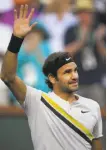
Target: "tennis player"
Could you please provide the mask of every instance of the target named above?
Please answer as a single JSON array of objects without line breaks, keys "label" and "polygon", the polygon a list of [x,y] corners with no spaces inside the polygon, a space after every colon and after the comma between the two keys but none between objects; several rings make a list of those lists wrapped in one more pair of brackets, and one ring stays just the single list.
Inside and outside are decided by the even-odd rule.
[{"label": "tennis player", "polygon": [[53,92],[45,93],[42,91],[28,86],[16,76],[17,62],[17,58],[20,48],[25,36],[31,31],[35,24],[30,26],[30,22],[34,12],[33,8],[28,16],[28,5],[22,5],[18,14],[17,10],[14,11],[14,25],[12,37],[9,44],[8,49],[4,57],[1,74],[1,78],[4,82],[9,88],[22,106],[28,118],[28,121],[31,132],[31,135],[34,147],[35,150],[102,150],[101,142],[100,141],[100,137],[102,137],[102,121],[100,112],[100,108],[97,102],[87,98],[85,98],[75,94],[78,88],[78,83],[79,77],[76,63],[74,62],[70,53],[64,52],[59,52],[51,54],[46,60],[43,66],[43,71],[47,78],[46,82]]}]

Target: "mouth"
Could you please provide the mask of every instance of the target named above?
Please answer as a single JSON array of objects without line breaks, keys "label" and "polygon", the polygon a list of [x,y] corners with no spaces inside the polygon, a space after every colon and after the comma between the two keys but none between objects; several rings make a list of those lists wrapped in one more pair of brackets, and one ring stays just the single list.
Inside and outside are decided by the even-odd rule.
[{"label": "mouth", "polygon": [[73,82],[72,85],[78,85],[78,82]]},{"label": "mouth", "polygon": [[78,82],[77,81],[73,82],[69,83],[69,84],[74,86],[78,86]]}]

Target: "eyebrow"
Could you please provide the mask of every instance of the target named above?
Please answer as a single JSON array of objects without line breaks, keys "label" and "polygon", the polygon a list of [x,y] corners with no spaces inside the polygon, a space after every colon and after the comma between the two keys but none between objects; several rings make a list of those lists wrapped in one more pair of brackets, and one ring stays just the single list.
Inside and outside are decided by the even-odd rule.
[{"label": "eyebrow", "polygon": [[68,72],[69,71],[78,70],[78,67],[76,67],[73,69],[69,68],[64,71],[64,73]]}]

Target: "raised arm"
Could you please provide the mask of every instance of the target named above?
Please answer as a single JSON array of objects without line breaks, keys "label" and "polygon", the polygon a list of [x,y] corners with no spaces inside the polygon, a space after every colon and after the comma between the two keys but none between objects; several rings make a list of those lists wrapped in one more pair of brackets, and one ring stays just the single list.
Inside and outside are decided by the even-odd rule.
[{"label": "raised arm", "polygon": [[67,51],[71,53],[72,53],[73,56],[84,47],[87,41],[87,39],[89,32],[89,27],[88,27],[82,26],[84,27],[79,27],[81,32],[78,33],[80,34],[78,39],[77,32],[78,31],[74,32],[76,31],[74,30],[78,30],[78,27],[73,27],[69,28],[65,35],[65,43],[66,47],[65,45],[65,51]]},{"label": "raised arm", "polygon": [[104,39],[104,38],[106,35],[106,26],[101,24],[102,25],[98,25],[100,26],[96,29],[95,34],[96,46],[98,53],[99,51],[100,57],[101,55],[103,59],[104,58],[106,57],[106,45]]},{"label": "raised arm", "polygon": [[[10,43],[8,47],[8,49],[4,57],[3,63],[2,66],[1,73],[0,77],[5,84],[7,85],[14,95],[18,101],[22,104],[24,102],[26,93],[26,86],[22,80],[16,76],[17,63],[17,59],[18,53],[20,49],[20,48],[25,36],[30,32],[35,25],[36,24],[34,24],[30,26],[30,21],[32,17],[34,12],[34,8],[33,7],[30,13],[27,18],[28,10],[28,5],[22,6],[24,5],[21,5],[19,13],[19,16],[17,10],[14,10],[14,21],[13,34]],[[22,58],[25,59],[27,58]]]}]

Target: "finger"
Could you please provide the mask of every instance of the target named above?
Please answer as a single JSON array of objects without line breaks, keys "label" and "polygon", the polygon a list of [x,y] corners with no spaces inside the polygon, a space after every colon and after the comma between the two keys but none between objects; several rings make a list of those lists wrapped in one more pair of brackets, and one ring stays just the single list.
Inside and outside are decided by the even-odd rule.
[{"label": "finger", "polygon": [[25,6],[21,5],[20,10],[19,18],[22,18],[23,16],[24,7]]},{"label": "finger", "polygon": [[31,20],[35,10],[33,7],[28,17],[29,20]]},{"label": "finger", "polygon": [[28,13],[28,5],[26,4],[24,9],[23,18],[27,18],[26,17]]},{"label": "finger", "polygon": [[17,10],[15,8],[14,13],[14,18],[16,21],[17,17]]},{"label": "finger", "polygon": [[34,22],[31,26],[30,25],[31,29],[35,27],[37,23],[36,21],[35,24]]}]

